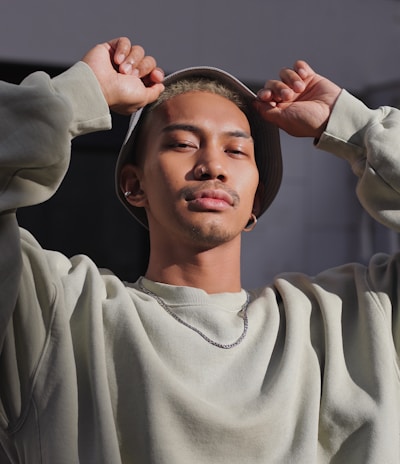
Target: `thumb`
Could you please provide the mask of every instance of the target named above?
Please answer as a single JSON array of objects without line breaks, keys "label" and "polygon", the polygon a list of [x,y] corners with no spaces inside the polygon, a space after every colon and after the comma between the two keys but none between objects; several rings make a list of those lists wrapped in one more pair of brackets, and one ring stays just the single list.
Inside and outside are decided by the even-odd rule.
[{"label": "thumb", "polygon": [[160,83],[155,83],[150,86],[146,87],[145,86],[146,92],[147,101],[146,104],[148,104],[154,102],[160,95],[164,90],[164,84]]},{"label": "thumb", "polygon": [[281,103],[279,106],[274,103],[269,103],[256,100],[254,103],[254,106],[256,110],[261,116],[264,119],[269,122],[278,125],[280,128],[282,123],[283,117],[282,112],[282,108]]},{"label": "thumb", "polygon": [[[164,85],[160,83],[151,85],[150,87],[145,87],[139,78],[134,78],[136,82],[140,82],[140,85],[136,86],[129,85],[127,86],[123,86],[123,91],[118,92],[109,107],[115,112],[125,115],[131,114],[139,109],[156,100],[164,89]],[[130,85],[133,80],[129,80]]]}]

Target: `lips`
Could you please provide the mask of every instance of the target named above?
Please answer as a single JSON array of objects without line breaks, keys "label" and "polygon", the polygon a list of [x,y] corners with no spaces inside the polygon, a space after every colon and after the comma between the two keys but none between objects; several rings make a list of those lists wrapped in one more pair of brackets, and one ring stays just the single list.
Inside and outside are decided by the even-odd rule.
[{"label": "lips", "polygon": [[224,211],[235,206],[240,202],[239,197],[236,192],[225,187],[221,188],[222,187],[208,186],[203,185],[186,189],[184,191],[183,197],[188,203],[190,209],[194,211],[217,211],[215,212]]},{"label": "lips", "polygon": [[200,199],[204,199],[219,200],[224,202],[233,207],[234,202],[232,196],[227,192],[223,190],[219,189],[207,189],[205,190],[201,190],[196,192],[192,192],[192,194],[188,196],[187,200],[192,201]]}]

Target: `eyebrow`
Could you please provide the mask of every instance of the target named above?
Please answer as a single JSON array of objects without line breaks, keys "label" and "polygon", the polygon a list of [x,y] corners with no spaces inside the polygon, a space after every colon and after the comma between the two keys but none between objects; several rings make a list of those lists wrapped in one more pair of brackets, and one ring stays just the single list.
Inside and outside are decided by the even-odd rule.
[{"label": "eyebrow", "polygon": [[[162,132],[167,133],[172,132],[178,130],[195,133],[197,134],[201,133],[201,129],[199,127],[189,124],[182,124],[176,123],[178,124],[172,124],[167,126],[162,129]],[[227,131],[223,134],[233,137],[242,138],[252,140],[252,136],[248,133],[244,131],[240,130],[235,130],[231,131]]]}]

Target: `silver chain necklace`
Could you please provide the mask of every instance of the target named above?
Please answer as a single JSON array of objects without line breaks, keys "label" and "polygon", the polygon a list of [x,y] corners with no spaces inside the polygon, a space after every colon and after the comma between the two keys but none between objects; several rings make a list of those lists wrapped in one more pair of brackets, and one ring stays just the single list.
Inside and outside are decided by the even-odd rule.
[{"label": "silver chain necklace", "polygon": [[142,282],[143,278],[141,276],[138,282],[139,288],[145,293],[150,296],[153,297],[164,310],[177,321],[181,324],[190,329],[199,335],[210,344],[219,348],[226,349],[230,349],[240,344],[246,336],[248,328],[248,318],[247,311],[250,300],[250,295],[246,290],[246,300],[239,311],[238,315],[243,318],[243,330],[241,334],[237,340],[229,344],[225,344],[219,343],[215,341],[210,338],[199,329],[186,322],[173,312],[170,307],[166,304],[164,300],[146,288],[144,286]]}]

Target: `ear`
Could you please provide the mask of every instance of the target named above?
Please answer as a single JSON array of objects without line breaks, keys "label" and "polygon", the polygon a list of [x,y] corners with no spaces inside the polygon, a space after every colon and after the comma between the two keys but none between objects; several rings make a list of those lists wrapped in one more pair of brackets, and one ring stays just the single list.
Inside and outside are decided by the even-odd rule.
[{"label": "ear", "polygon": [[126,201],[133,206],[138,207],[143,207],[147,206],[147,198],[145,193],[141,187],[142,172],[141,168],[135,165],[130,164],[126,164],[121,170],[120,175],[119,186],[124,195],[126,191],[131,193],[126,197]]}]

